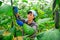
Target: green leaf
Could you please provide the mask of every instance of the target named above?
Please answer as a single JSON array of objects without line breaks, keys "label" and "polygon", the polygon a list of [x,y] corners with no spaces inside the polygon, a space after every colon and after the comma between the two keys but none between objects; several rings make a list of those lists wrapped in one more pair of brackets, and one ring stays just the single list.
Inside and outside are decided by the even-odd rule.
[{"label": "green leaf", "polygon": [[12,16],[13,14],[12,9],[13,8],[9,5],[4,4],[4,5],[0,7],[0,13],[3,14],[3,13],[7,15]]},{"label": "green leaf", "polygon": [[32,35],[35,31],[33,28],[26,24],[24,24],[23,27],[24,32],[28,35]]},{"label": "green leaf", "polygon": [[28,0],[22,0],[22,2],[28,2]]},{"label": "green leaf", "polygon": [[[59,40],[60,38],[60,30],[58,29],[52,29],[50,30],[45,32],[41,34],[41,32],[39,36],[38,34],[38,40]],[[41,35],[42,35],[42,36],[41,37]]]},{"label": "green leaf", "polygon": [[43,18],[45,19],[40,19],[37,21],[38,25],[46,22],[52,19],[50,18]]}]

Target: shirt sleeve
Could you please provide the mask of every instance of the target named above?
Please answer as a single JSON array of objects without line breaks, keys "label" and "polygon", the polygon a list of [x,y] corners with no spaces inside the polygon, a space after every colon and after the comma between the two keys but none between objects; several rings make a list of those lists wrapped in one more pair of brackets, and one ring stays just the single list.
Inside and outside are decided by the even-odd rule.
[{"label": "shirt sleeve", "polygon": [[34,34],[29,37],[33,38],[36,37],[37,27],[36,23],[33,27],[34,31],[35,30]]},{"label": "shirt sleeve", "polygon": [[37,30],[37,24],[35,22],[32,27],[33,27],[33,29]]},{"label": "shirt sleeve", "polygon": [[35,26],[34,24],[33,29],[35,29],[36,31],[37,28],[36,24]]}]

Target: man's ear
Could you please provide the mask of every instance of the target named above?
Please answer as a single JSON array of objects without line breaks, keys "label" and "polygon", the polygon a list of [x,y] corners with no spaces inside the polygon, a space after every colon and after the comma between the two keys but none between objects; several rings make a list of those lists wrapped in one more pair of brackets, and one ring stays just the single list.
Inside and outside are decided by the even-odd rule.
[{"label": "man's ear", "polygon": [[34,20],[34,15],[33,18]]}]

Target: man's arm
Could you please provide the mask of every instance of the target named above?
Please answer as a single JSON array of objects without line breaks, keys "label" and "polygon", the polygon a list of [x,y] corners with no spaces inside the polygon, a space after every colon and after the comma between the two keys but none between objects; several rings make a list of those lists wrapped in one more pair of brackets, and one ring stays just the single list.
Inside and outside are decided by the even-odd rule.
[{"label": "man's arm", "polygon": [[15,15],[17,21],[18,20],[25,22],[25,20],[19,16],[18,11],[18,7],[14,6],[13,9],[14,17]]},{"label": "man's arm", "polygon": [[25,23],[25,19],[21,18],[17,12],[16,17],[16,19],[20,20],[24,23]]}]

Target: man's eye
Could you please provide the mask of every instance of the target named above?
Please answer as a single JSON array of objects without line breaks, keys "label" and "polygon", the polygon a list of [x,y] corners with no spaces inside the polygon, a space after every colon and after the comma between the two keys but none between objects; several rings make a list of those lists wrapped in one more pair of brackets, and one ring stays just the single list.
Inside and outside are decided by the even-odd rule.
[{"label": "man's eye", "polygon": [[30,16],[31,16],[31,15],[30,14]]}]

